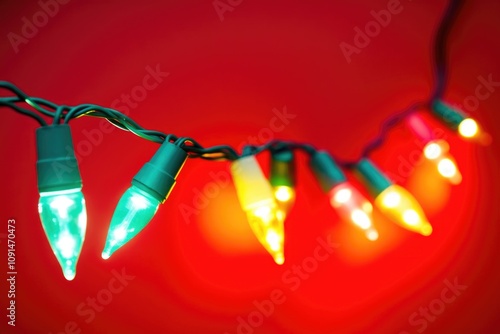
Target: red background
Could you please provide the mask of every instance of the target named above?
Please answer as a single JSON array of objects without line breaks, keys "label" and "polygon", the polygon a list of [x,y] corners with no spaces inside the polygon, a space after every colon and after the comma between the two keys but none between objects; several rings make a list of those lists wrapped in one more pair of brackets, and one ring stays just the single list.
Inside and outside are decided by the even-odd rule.
[{"label": "red background", "polygon": [[[493,135],[493,143],[488,148],[460,140],[452,131],[444,130],[465,179],[459,186],[449,186],[428,166],[419,163],[410,175],[405,172],[402,160],[410,161],[419,147],[404,127],[395,127],[384,146],[371,157],[417,196],[434,227],[434,233],[428,238],[403,230],[376,214],[379,241],[369,243],[357,229],[340,221],[308,170],[306,156],[299,155],[297,202],[286,223],[286,263],[278,267],[254,238],[238,205],[233,183],[218,185],[217,192],[187,221],[180,208],[193,205],[196,192],[213,182],[209,172],[227,172],[228,163],[189,160],[179,176],[176,188],[144,232],[105,262],[100,256],[115,205],[135,174],[158,146],[118,129],[104,135],[102,141],[79,160],[88,212],[88,227],[75,281],[66,281],[44,235],[37,213],[34,131],[37,123],[2,107],[0,114],[1,157],[0,219],[4,234],[9,217],[17,220],[17,314],[15,331],[6,325],[7,285],[1,279],[1,328],[20,333],[58,333],[62,332],[103,333],[237,333],[238,320],[257,310],[253,303],[267,299],[275,288],[283,291],[286,299],[259,327],[251,330],[257,333],[417,333],[423,326],[408,322],[411,315],[439,299],[448,279],[468,287],[426,326],[425,333],[491,333],[500,331],[498,281],[499,171],[500,95],[498,88],[471,113]],[[244,0],[220,19],[211,1],[72,1],[59,7],[59,12],[16,52],[7,37],[10,32],[21,34],[23,16],[31,20],[41,7],[35,2],[0,3],[1,79],[11,81],[31,95],[66,104],[93,103],[110,106],[113,101],[142,83],[148,65],[170,73],[129,115],[145,127],[195,138],[204,145],[227,143],[237,146],[270,126],[274,108],[297,115],[275,138],[310,142],[342,158],[355,158],[388,116],[412,102],[427,98],[432,87],[431,42],[447,1],[402,1],[403,10],[347,64],[339,46],[342,41],[353,45],[354,29],[374,20],[369,11],[386,9],[388,1],[325,1],[305,2]],[[450,77],[445,99],[459,105],[477,89],[479,75],[500,82],[499,2],[493,1],[467,1],[450,36],[449,51]],[[312,255],[320,239],[330,237],[339,247],[293,291],[282,275]],[[136,277],[89,321],[76,310],[79,304],[104,292],[113,276],[113,268]],[[83,133],[99,127],[100,119],[86,118],[71,121],[75,147],[87,139]],[[5,239],[1,239],[2,269],[7,261]],[[266,168],[268,157],[264,153],[259,159]],[[443,125],[429,118],[432,125],[443,130]]]}]

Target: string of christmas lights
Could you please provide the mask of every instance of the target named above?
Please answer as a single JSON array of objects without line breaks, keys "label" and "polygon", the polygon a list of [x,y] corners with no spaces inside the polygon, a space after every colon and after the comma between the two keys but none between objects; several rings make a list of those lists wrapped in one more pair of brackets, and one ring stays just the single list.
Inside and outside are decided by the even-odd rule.
[{"label": "string of christmas lights", "polygon": [[[40,195],[38,210],[44,231],[66,279],[71,280],[75,277],[77,264],[85,237],[87,221],[85,201],[82,191],[82,182],[73,148],[69,122],[81,117],[103,117],[117,127],[160,145],[158,150],[133,178],[130,187],[119,200],[112,218],[102,254],[102,259],[107,259],[134,237],[152,220],[160,204],[165,202],[174,186],[180,172],[188,157],[230,162],[232,176],[241,206],[255,235],[277,264],[283,264],[285,260],[284,222],[295,200],[296,171],[295,152],[299,150],[308,154],[310,168],[321,188],[328,196],[332,206],[343,220],[361,229],[369,240],[375,241],[380,236],[373,223],[373,205],[347,179],[344,170],[353,170],[366,186],[377,209],[395,223],[408,230],[427,236],[432,233],[432,227],[419,203],[407,190],[391,181],[368,156],[381,146],[389,131],[402,122],[424,144],[423,155],[435,164],[438,172],[453,184],[459,184],[463,177],[449,151],[449,143],[433,136],[432,130],[416,112],[424,110],[431,113],[451,129],[458,132],[463,138],[485,143],[488,137],[475,120],[442,99],[447,77],[446,54],[446,40],[452,24],[458,14],[461,1],[451,1],[438,29],[434,45],[435,87],[428,100],[411,104],[408,108],[396,113],[382,125],[379,135],[366,145],[360,157],[354,161],[343,161],[310,144],[279,140],[274,140],[261,146],[246,145],[239,154],[231,145],[204,147],[192,138],[177,136],[143,128],[131,118],[116,110],[92,104],[83,104],[75,106],[60,105],[41,98],[29,96],[10,82],[0,81],[0,86],[15,96],[0,97],[0,105],[32,118],[41,125],[36,131],[38,188]],[[255,156],[266,151],[270,153],[270,176],[267,180]],[[47,123],[46,118],[52,119],[52,123]],[[62,168],[66,165],[74,168]]]}]

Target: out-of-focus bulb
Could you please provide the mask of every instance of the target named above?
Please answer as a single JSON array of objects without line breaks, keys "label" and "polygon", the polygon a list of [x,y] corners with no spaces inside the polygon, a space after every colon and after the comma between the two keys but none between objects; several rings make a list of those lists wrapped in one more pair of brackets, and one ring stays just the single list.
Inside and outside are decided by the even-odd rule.
[{"label": "out-of-focus bulb", "polygon": [[461,136],[467,139],[470,139],[482,145],[486,146],[490,144],[492,140],[491,135],[484,131],[478,123],[474,119],[468,117],[459,123],[458,130]]},{"label": "out-of-focus bulb", "polygon": [[437,165],[439,173],[444,177],[454,184],[458,184],[462,181],[462,176],[456,165],[455,161],[450,157],[448,157],[440,160]]},{"label": "out-of-focus bulb", "polygon": [[462,181],[462,176],[459,170],[453,157],[448,153],[449,149],[449,146],[447,142],[443,140],[433,140],[427,144],[424,148],[424,156],[431,161],[436,164],[438,172],[445,178],[449,180],[453,184],[458,184]]},{"label": "out-of-focus bulb", "polygon": [[293,193],[288,189],[275,187],[274,191],[266,178],[254,156],[247,156],[234,161],[231,166],[231,172],[239,200],[242,208],[246,213],[249,224],[251,228],[258,240],[271,255],[277,264],[283,264],[285,259],[284,256],[284,217],[285,213],[280,208],[277,199],[279,197],[283,205],[289,203],[293,198]]},{"label": "out-of-focus bulb", "polygon": [[411,231],[417,232],[425,236],[432,234],[432,227],[428,221],[420,205],[412,195],[405,189],[395,184],[383,173],[367,158],[363,158],[355,166],[356,170],[366,183],[370,192],[375,198],[374,202],[376,207],[386,216],[395,223]]},{"label": "out-of-focus bulb", "polygon": [[467,138],[471,138],[477,136],[479,132],[479,127],[477,123],[474,119],[470,118],[467,118],[460,122],[460,123],[458,127],[459,132],[463,137]]},{"label": "out-of-focus bulb", "polygon": [[352,184],[348,182],[346,177],[339,165],[334,160],[332,156],[326,151],[317,151],[311,157],[310,166],[321,188],[328,194],[332,207],[336,210],[343,221],[349,222],[361,229],[369,240],[373,241],[378,239],[379,235],[372,222],[372,214],[373,208],[371,204]]},{"label": "out-of-focus bulb", "polygon": [[273,188],[276,200],[280,202],[288,202],[292,201],[295,195],[293,188],[286,186],[278,186]]},{"label": "out-of-focus bulb", "polygon": [[284,221],[290,210],[293,205],[295,198],[295,192],[294,188],[287,186],[273,186],[274,199],[275,198],[278,210],[277,211],[277,219]]},{"label": "out-of-focus bulb", "polygon": [[452,129],[457,130],[462,137],[484,145],[489,145],[492,139],[490,135],[481,129],[481,126],[473,119],[469,117],[461,110],[441,100],[435,100],[432,104],[432,112]]},{"label": "out-of-focus bulb", "polygon": [[43,228],[53,251],[62,269],[64,277],[68,280],[73,280],[76,274],[76,267],[78,260],[84,241],[87,221],[85,201],[80,188],[40,193],[38,209]]},{"label": "out-of-focus bulb", "polygon": [[333,187],[329,194],[331,206],[336,209],[341,218],[345,221],[349,221],[362,230],[363,230],[367,238],[373,241],[378,239],[378,231],[374,228],[372,220],[372,214],[373,208],[371,204],[357,189],[347,182],[343,182]]},{"label": "out-of-focus bulb", "polygon": [[444,141],[430,141],[424,148],[424,155],[427,159],[432,160],[434,160],[443,156],[448,150],[447,144],[446,142],[446,147],[443,147],[445,143]]},{"label": "out-of-focus bulb", "polygon": [[270,150],[271,155],[269,179],[277,206],[277,217],[280,221],[284,222],[295,201],[295,191],[294,187],[296,182],[296,172],[294,151],[282,148],[278,150]]},{"label": "out-of-focus bulb", "polygon": [[108,259],[114,252],[125,244],[138,234],[151,220],[154,216],[160,203],[159,200],[135,186],[131,186],[123,195],[117,205],[111,221],[105,246],[102,255],[102,259]]},{"label": "out-of-focus bulb", "polygon": [[393,184],[388,187],[379,194],[375,199],[375,204],[381,211],[385,215],[399,225],[411,231],[417,232],[425,236],[432,234],[432,226],[428,221],[421,207],[414,197],[405,189],[397,185]]}]

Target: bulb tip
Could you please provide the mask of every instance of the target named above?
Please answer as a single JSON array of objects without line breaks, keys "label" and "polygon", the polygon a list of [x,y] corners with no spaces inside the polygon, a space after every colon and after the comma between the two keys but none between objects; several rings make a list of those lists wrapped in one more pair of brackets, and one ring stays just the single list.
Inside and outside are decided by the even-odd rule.
[{"label": "bulb tip", "polygon": [[110,258],[120,247],[117,247],[117,244],[113,245],[110,243],[106,243],[106,244],[101,254],[102,259],[106,260]]},{"label": "bulb tip", "polygon": [[71,281],[75,278],[76,274],[76,272],[72,270],[64,270],[63,274],[66,279],[66,280]]},{"label": "bulb tip", "polygon": [[367,230],[366,237],[371,241],[375,241],[379,238],[379,234],[376,230],[372,229],[368,231]]},{"label": "bulb tip", "polygon": [[450,178],[449,179],[450,183],[454,185],[459,185],[462,181],[462,176],[460,175],[455,175],[454,177]]},{"label": "bulb tip", "polygon": [[428,223],[425,223],[422,227],[420,231],[423,236],[427,236],[431,235],[433,230],[432,226]]},{"label": "bulb tip", "polygon": [[283,265],[285,261],[284,255],[280,253],[281,254],[276,254],[274,257],[275,262],[279,265]]}]

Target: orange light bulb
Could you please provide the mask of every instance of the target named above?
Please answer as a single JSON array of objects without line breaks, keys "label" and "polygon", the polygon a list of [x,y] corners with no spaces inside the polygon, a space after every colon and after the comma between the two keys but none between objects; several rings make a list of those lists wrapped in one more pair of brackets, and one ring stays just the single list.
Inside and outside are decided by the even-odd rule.
[{"label": "orange light bulb", "polygon": [[375,204],[383,214],[402,227],[408,230],[427,236],[432,233],[432,226],[428,221],[421,207],[414,197],[405,189],[397,185],[393,184],[381,192],[375,199]]}]

